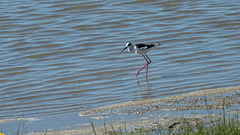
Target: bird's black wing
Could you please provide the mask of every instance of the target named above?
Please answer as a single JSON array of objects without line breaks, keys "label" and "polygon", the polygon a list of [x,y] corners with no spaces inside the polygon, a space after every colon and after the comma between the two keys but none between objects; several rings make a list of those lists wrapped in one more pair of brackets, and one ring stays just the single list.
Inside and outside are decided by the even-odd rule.
[{"label": "bird's black wing", "polygon": [[147,49],[151,48],[155,46],[154,44],[145,44],[139,43],[141,44],[136,44],[134,45],[138,48],[143,48]]}]

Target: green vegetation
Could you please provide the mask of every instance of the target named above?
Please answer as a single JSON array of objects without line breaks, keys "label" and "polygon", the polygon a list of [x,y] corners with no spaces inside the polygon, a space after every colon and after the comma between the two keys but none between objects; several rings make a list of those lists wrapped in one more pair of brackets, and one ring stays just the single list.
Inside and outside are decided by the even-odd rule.
[{"label": "green vegetation", "polygon": [[[207,125],[205,122],[200,121],[196,121],[196,125],[194,125],[188,122],[185,124],[181,126],[173,132],[172,131],[171,134],[176,135],[239,135],[240,133],[240,129],[239,120],[237,115],[233,116],[228,116],[228,118],[224,117],[213,121],[212,119]],[[169,135],[170,133],[170,132],[168,133]]]},{"label": "green vegetation", "polygon": [[104,125],[104,131],[99,132],[95,130],[94,125],[95,124],[91,123],[94,135],[146,135],[150,134],[163,135],[239,135],[240,133],[240,125],[238,115],[230,116],[225,117],[225,112],[221,117],[209,120],[204,120],[204,121],[199,119],[189,120],[189,119],[185,121],[180,123],[176,123],[164,129],[163,127],[153,128],[146,128],[144,127],[136,129],[129,131],[130,130],[126,128],[128,127],[116,129],[111,124],[111,128],[107,128],[105,122]]}]

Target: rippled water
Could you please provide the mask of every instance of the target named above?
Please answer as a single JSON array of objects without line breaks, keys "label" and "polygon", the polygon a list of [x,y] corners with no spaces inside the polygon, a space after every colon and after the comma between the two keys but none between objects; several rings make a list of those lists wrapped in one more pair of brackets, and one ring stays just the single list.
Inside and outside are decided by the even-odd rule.
[{"label": "rippled water", "polygon": [[[82,119],[77,114],[85,110],[102,106],[130,101],[171,96],[204,89],[226,87],[239,85],[240,77],[240,36],[240,2],[219,0],[207,1],[177,1],[173,0],[157,1],[132,0],[127,2],[119,1],[101,1],[97,0],[89,1],[29,1],[14,0],[0,2],[0,88],[0,119],[6,119],[23,117],[30,118],[36,118],[40,120],[27,123],[28,131],[44,131],[50,128],[56,129],[81,123]],[[148,83],[145,77],[145,68],[136,79],[135,73],[145,64],[145,60],[139,55],[120,52],[128,41],[135,43],[162,43],[159,47],[150,51],[147,55],[153,60],[149,66]],[[19,121],[0,124],[0,131],[15,132]]]}]

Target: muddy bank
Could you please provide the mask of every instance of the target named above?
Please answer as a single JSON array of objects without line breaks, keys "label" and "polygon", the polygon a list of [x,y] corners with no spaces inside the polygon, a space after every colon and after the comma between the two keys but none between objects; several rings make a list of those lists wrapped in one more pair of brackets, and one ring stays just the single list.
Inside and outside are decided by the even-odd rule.
[{"label": "muddy bank", "polygon": [[[99,120],[101,124],[97,127],[97,123],[95,129],[100,132],[104,130],[103,119],[110,119],[111,123],[106,124],[112,125],[116,128],[127,127],[133,129],[135,129],[141,126],[145,126],[146,128],[163,127],[172,127],[181,123],[186,120],[197,119],[206,119],[218,116],[220,116],[223,111],[229,114],[232,113],[239,113],[240,95],[240,86],[236,87],[233,87],[217,89],[212,89],[200,91],[192,92],[187,94],[176,96],[168,97],[160,99],[155,99],[136,101],[129,102],[108,106],[98,108],[89,110],[85,112],[78,114],[82,117],[90,118]],[[48,134],[77,134],[88,134],[92,132],[92,128],[90,124],[89,124],[83,128],[79,127],[79,130],[69,130],[53,132],[48,132]],[[118,117],[119,118],[111,119],[114,117]],[[133,118],[129,119],[129,116]],[[120,120],[120,117],[124,119]]]},{"label": "muddy bank", "polygon": [[211,89],[202,91],[192,92],[191,93],[177,96],[168,97],[160,99],[155,99],[136,101],[129,102],[103,107],[98,108],[96,109],[92,109],[82,113],[80,113],[80,116],[92,116],[102,114],[121,114],[125,113],[130,114],[136,114],[157,111],[173,110],[178,111],[188,110],[205,109],[222,109],[223,107],[228,108],[234,105],[239,105],[240,101],[238,99],[240,95],[239,96],[240,87],[231,87],[229,88],[215,89]]}]

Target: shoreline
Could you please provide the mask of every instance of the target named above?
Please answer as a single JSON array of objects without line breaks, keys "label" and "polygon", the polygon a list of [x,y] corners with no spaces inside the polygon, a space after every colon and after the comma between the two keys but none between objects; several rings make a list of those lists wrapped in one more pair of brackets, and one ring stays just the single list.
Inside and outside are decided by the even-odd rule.
[{"label": "shoreline", "polygon": [[[143,106],[160,103],[164,103],[163,107],[164,106],[166,106],[166,104],[176,103],[179,104],[179,103],[184,101],[186,102],[193,103],[202,102],[206,100],[205,98],[204,97],[212,96],[217,95],[232,93],[238,91],[240,91],[240,86],[236,86],[238,87],[232,87],[215,89],[211,89],[199,91],[191,92],[187,94],[180,95],[162,98],[156,99],[151,99],[136,101],[126,102],[118,104],[107,106],[89,110],[79,114],[81,116],[87,116],[96,115],[97,113],[101,113],[105,111],[113,110],[114,109],[118,109],[136,106]],[[234,104],[236,103],[229,101],[228,103],[233,105]],[[195,106],[189,106],[189,107],[185,109],[191,109],[191,107],[197,107]],[[218,106],[214,106],[215,109],[218,109]],[[209,98],[208,100],[214,100]],[[215,97],[215,99],[216,100],[217,97]],[[226,97],[229,98],[231,97]],[[182,109],[184,109],[183,107]],[[192,99],[189,99],[190,98]],[[201,110],[201,107],[200,108]]]},{"label": "shoreline", "polygon": [[[228,113],[239,113],[239,108],[236,108],[236,106],[240,105],[240,86],[236,86],[238,87],[233,87],[213,89],[191,92],[187,94],[157,99],[151,99],[138,101],[134,101],[117,104],[88,110],[79,114],[81,117],[85,117],[93,119],[99,120],[98,123],[102,123],[102,125],[94,125],[96,131],[100,133],[103,131],[106,125],[110,128],[112,126],[117,129],[126,127],[131,128],[138,128],[140,125],[146,127],[152,127],[156,126],[169,127],[180,124],[187,119],[207,119],[216,117],[220,116],[223,109]],[[93,133],[92,127],[90,123],[83,125],[85,128],[81,128],[73,130],[51,131],[44,133],[39,133],[42,134],[89,134]],[[131,119],[119,120],[121,119],[115,121],[111,116],[120,116],[123,117],[127,116],[136,117],[137,114],[138,118],[130,120]],[[105,119],[110,119],[110,124],[105,123]],[[95,122],[92,123],[95,124]],[[110,117],[105,116],[110,116]]]}]

